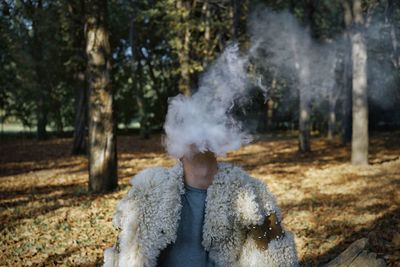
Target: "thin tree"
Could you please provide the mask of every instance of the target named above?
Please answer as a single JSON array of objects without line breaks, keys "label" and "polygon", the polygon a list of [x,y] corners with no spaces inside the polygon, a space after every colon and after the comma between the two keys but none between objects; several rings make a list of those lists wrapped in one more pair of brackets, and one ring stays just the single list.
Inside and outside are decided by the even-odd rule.
[{"label": "thin tree", "polygon": [[[132,76],[136,81],[133,86],[133,91],[134,89],[136,97],[136,102],[138,107],[138,111],[140,118],[140,134],[142,138],[146,139],[150,139],[150,130],[148,126],[148,120],[147,111],[145,107],[144,90],[144,83],[143,79],[144,73],[144,61],[148,62],[150,76],[155,84],[156,82],[154,71],[151,66],[151,60],[147,59],[141,52],[141,47],[138,46],[138,34],[136,30],[134,21],[136,20],[132,17],[130,21],[129,35],[129,39],[131,50],[132,56],[131,60]],[[146,49],[149,53],[150,49]]]},{"label": "thin tree", "polygon": [[80,59],[74,65],[74,75],[73,73],[75,84],[75,111],[74,130],[73,139],[72,154],[86,154],[87,150],[86,137],[87,115],[88,104],[87,99],[87,85],[85,81],[85,69],[84,58],[85,44],[83,27],[82,26],[85,22],[83,18],[85,10],[85,0],[75,1],[77,2],[72,1],[68,3],[71,12],[71,16],[75,16],[74,24],[72,28],[75,30],[72,34],[73,39],[72,44],[75,49],[76,49],[75,58]]},{"label": "thin tree", "polygon": [[233,15],[232,28],[232,33],[233,39],[238,39],[240,32],[240,19],[242,11],[241,8],[242,1],[238,0],[231,0],[232,2]]},{"label": "thin tree", "polygon": [[86,50],[88,60],[87,64],[88,68],[89,102],[89,190],[93,192],[103,192],[112,190],[117,187],[117,165],[116,142],[116,137],[113,113],[113,92],[110,81],[110,50],[109,35],[107,27],[107,0],[93,0],[87,2],[87,14],[85,26]]},{"label": "thin tree", "polygon": [[343,69],[342,106],[342,113],[341,134],[342,144],[345,145],[351,142],[352,134],[352,50],[347,48],[351,46],[351,29],[353,21],[352,9],[351,4],[348,0],[343,0],[342,2],[344,23],[343,46]]},{"label": "thin tree", "polygon": [[46,75],[46,68],[44,62],[44,43],[44,25],[42,25],[43,15],[43,4],[42,0],[39,0],[34,2],[30,1],[26,2],[22,2],[32,20],[32,30],[33,34],[32,41],[32,49],[31,53],[34,61],[36,81],[37,81],[36,109],[37,129],[37,139],[42,140],[47,138],[46,126],[47,124],[47,114],[48,112],[46,104],[46,100],[48,89],[48,85]]},{"label": "thin tree", "polygon": [[[311,63],[309,59],[303,56],[299,71],[299,152],[309,152],[311,149],[310,139],[311,123],[310,119],[311,117],[311,96],[309,92],[311,86],[310,82],[311,76]],[[310,0],[305,2],[303,22],[308,32],[312,33],[315,26],[314,18],[315,6],[314,0]],[[304,38],[302,46],[303,45],[305,48],[310,47],[310,39]]]},{"label": "thin tree", "polygon": [[353,75],[352,83],[353,89],[353,95],[352,99],[353,103],[352,108],[353,108],[352,115],[353,119],[352,134],[352,147],[351,158],[352,164],[359,165],[368,165],[368,144],[369,140],[368,129],[368,105],[367,82],[367,51],[365,37],[363,33],[364,24],[364,20],[361,0],[353,0],[352,7],[353,21],[353,25],[351,37],[352,49]]},{"label": "thin tree", "polygon": [[329,91],[329,102],[328,123],[328,139],[333,139],[336,134],[336,108],[338,96],[338,83],[340,74],[341,74],[339,70],[340,63],[338,59],[338,54],[340,54],[336,51],[335,61],[333,73],[334,75],[334,81]]},{"label": "thin tree", "polygon": [[181,38],[180,43],[181,48],[178,52],[178,58],[180,65],[180,73],[179,88],[180,92],[186,95],[191,95],[191,86],[190,61],[190,46],[192,35],[190,24],[191,12],[194,8],[196,1],[190,1],[176,0],[176,6],[177,10],[180,10],[182,14],[180,18],[182,26],[181,27]]},{"label": "thin tree", "polygon": [[400,40],[398,40],[398,32],[399,30],[396,24],[395,14],[396,10],[399,10],[400,6],[399,2],[394,0],[393,0],[389,0],[387,1],[386,14],[386,19],[390,26],[390,31],[392,47],[392,62],[394,67],[398,70],[400,69],[400,49],[399,44]]},{"label": "thin tree", "polygon": [[[389,23],[390,27],[390,32],[392,47],[392,51],[391,55],[392,61],[393,66],[397,72],[398,73],[400,73],[400,44],[399,46],[400,41],[398,37],[399,35],[399,19],[396,20],[396,12],[399,13],[400,11],[400,4],[398,1],[392,0],[388,0],[387,2],[386,13],[386,22]],[[398,88],[396,96],[397,100],[400,100],[400,88]]]}]

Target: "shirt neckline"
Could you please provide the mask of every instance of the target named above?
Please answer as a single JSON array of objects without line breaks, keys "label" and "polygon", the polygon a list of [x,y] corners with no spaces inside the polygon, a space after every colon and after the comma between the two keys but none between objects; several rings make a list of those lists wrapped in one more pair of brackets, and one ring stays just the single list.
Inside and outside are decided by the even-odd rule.
[{"label": "shirt neckline", "polygon": [[187,190],[201,193],[206,193],[207,191],[207,189],[196,188],[189,185],[185,183],[184,185]]}]

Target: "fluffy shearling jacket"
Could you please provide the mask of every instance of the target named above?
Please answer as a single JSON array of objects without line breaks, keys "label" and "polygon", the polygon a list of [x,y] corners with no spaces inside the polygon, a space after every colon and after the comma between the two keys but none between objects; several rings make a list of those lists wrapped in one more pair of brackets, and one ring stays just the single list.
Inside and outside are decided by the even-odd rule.
[{"label": "fluffy shearling jacket", "polygon": [[[227,267],[298,266],[294,240],[291,233],[287,232],[270,239],[266,247],[260,247],[256,239],[264,237],[250,234],[251,229],[263,225],[270,229],[264,222],[272,213],[280,222],[281,216],[274,197],[262,182],[249,176],[240,168],[227,163],[219,163],[218,171],[212,183],[207,190],[206,204],[203,227],[203,237],[202,244],[218,267]],[[138,174],[131,180],[132,188],[120,202],[113,220],[113,224],[120,229],[117,245],[106,250],[104,257],[104,267],[155,267],[157,263],[157,258],[161,251],[170,243],[175,242],[180,216],[181,206],[181,194],[185,193],[182,163],[178,162],[174,167],[167,169],[159,167],[147,169]]]}]

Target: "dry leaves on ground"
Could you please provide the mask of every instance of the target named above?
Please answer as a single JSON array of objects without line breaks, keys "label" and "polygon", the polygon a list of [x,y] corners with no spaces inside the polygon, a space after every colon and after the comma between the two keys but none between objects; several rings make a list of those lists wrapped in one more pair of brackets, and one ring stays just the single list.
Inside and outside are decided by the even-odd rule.
[{"label": "dry leaves on ground", "polygon": [[[234,162],[265,182],[276,196],[284,216],[284,225],[296,235],[299,257],[303,264],[309,266],[319,265],[335,257],[353,241],[362,237],[368,237],[374,251],[391,266],[400,264],[400,193],[400,140],[399,133],[393,132],[372,136],[369,167],[354,167],[349,164],[349,147],[341,147],[337,141],[327,141],[321,138],[312,140],[312,153],[304,155],[297,152],[296,138],[262,136],[255,142],[229,155],[221,160]],[[155,136],[148,140],[142,140],[137,137],[122,136],[118,139],[120,188],[115,192],[102,195],[92,195],[87,192],[87,162],[84,156],[69,156],[71,139],[57,139],[41,142],[29,140],[3,142],[0,146],[0,221],[1,241],[0,266],[93,266],[101,263],[104,249],[114,242],[117,234],[111,224],[112,216],[117,203],[129,188],[128,180],[140,170],[153,165],[170,166],[175,162],[167,156],[160,144],[161,136]]]}]

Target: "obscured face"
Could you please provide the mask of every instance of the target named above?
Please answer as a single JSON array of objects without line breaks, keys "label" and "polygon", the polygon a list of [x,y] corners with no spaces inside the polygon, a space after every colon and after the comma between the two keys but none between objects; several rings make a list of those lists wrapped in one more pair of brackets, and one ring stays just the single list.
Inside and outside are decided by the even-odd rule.
[{"label": "obscured face", "polygon": [[200,152],[195,145],[191,145],[190,148],[189,153],[183,156],[181,160],[184,162],[186,161],[202,163],[208,163],[206,162],[212,163],[216,161],[216,157],[214,153],[210,151]]}]

